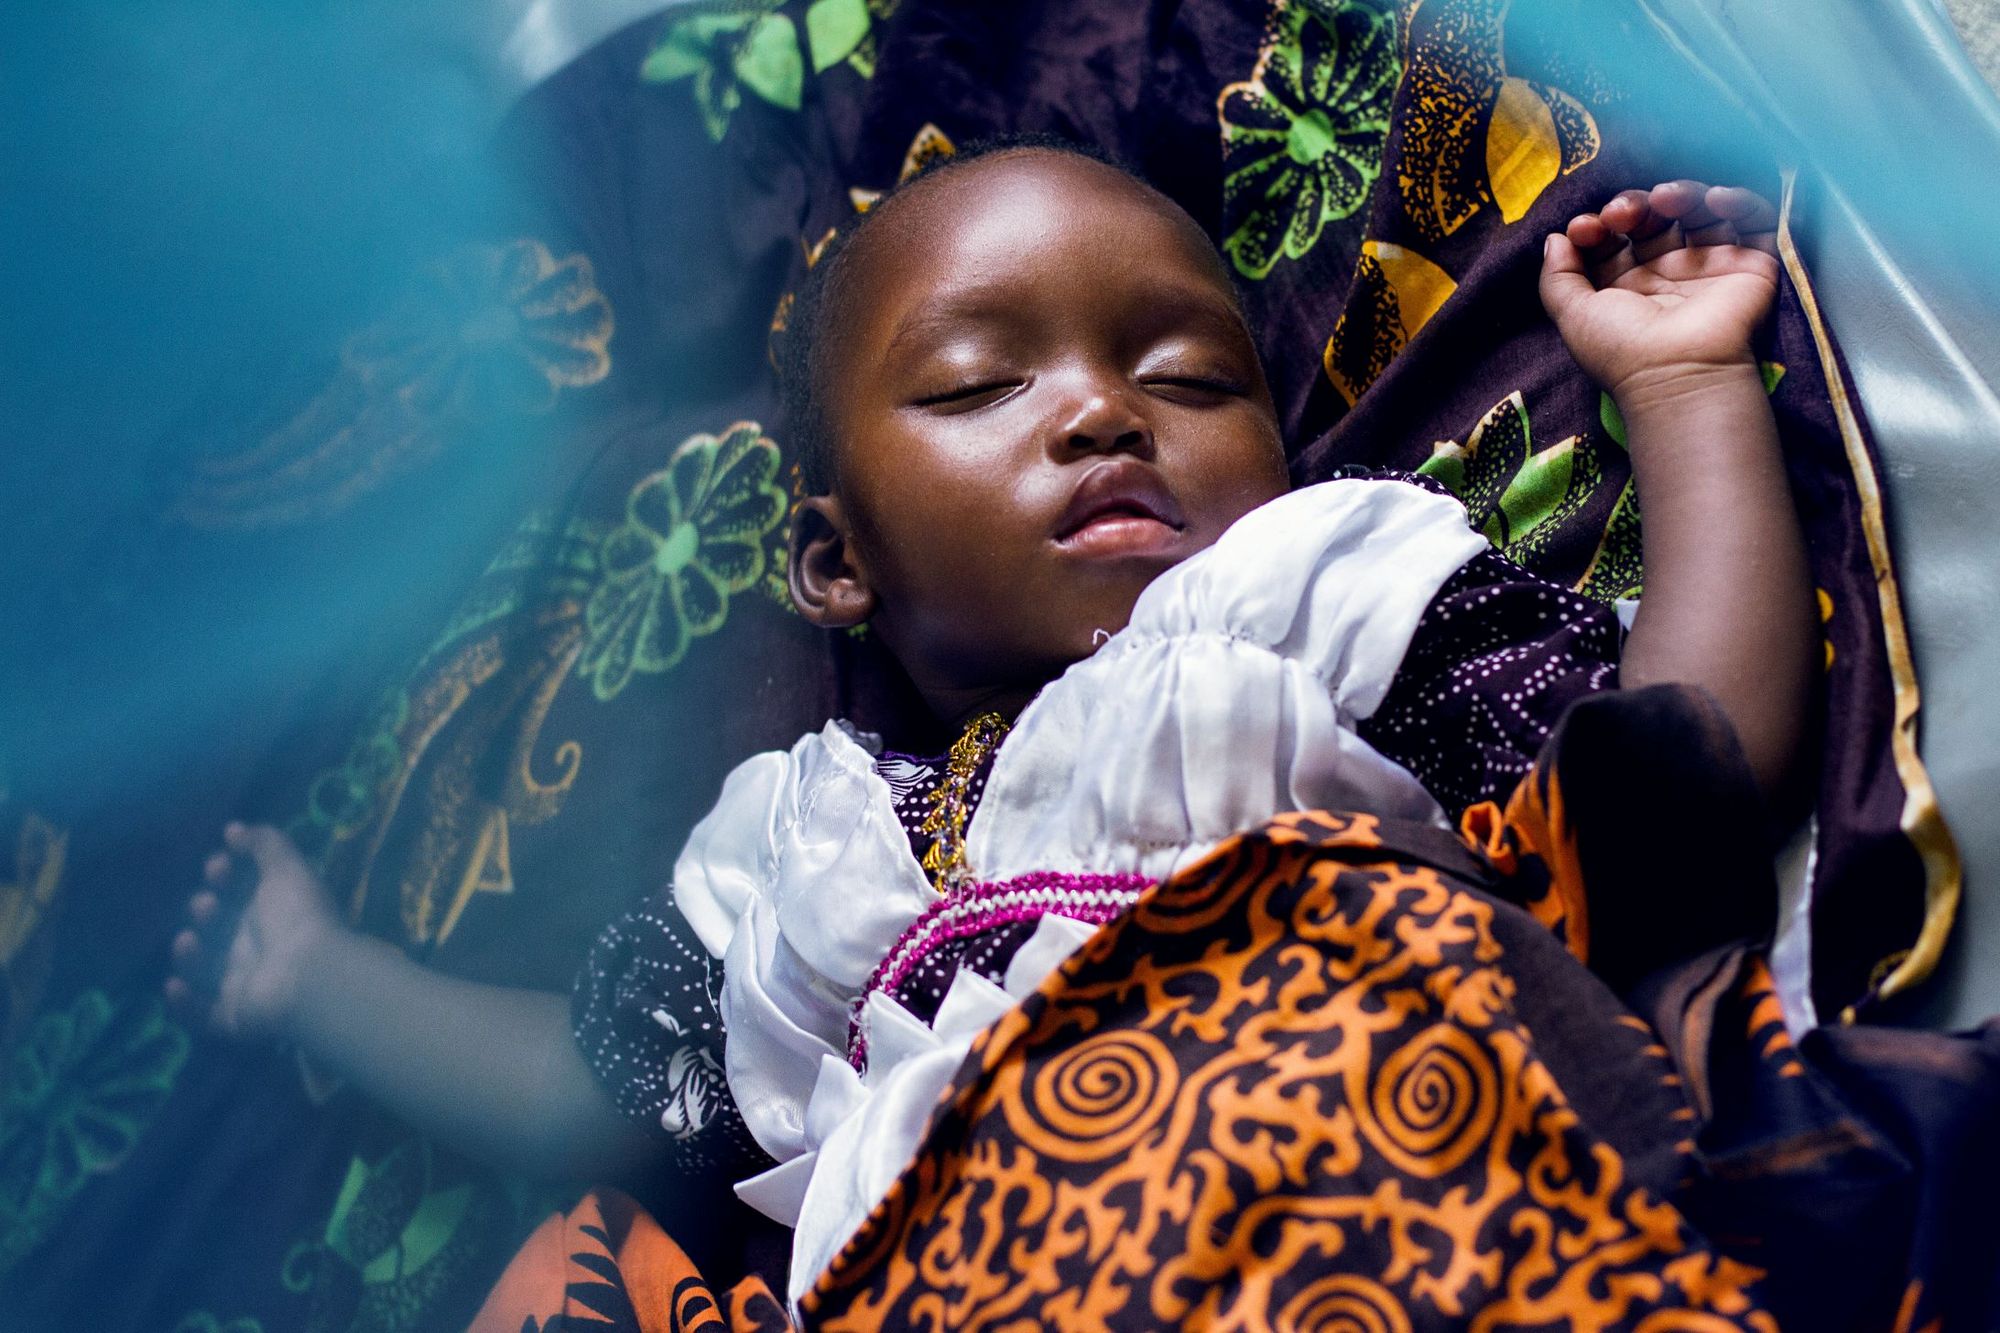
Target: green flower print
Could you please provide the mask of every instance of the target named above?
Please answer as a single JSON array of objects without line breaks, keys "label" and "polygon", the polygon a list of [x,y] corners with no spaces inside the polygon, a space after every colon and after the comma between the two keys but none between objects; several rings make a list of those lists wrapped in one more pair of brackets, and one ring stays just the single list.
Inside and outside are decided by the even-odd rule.
[{"label": "green flower print", "polygon": [[674,20],[641,66],[641,77],[648,82],[668,83],[689,80],[709,138],[720,143],[746,91],[768,104],[794,112],[801,108],[808,61],[814,75],[844,61],[864,77],[873,76],[873,7],[865,0],[813,0],[804,13],[804,43],[798,22],[780,10],[779,0],[755,0],[703,9]]},{"label": "green flower print", "polygon": [[1351,216],[1363,206],[1380,171],[1390,109],[1401,67],[1393,16],[1353,0],[1314,4],[1288,0],[1274,17],[1271,35],[1249,80],[1225,87],[1218,102],[1224,158],[1224,248],[1243,276],[1262,280],[1281,258],[1300,259],[1317,243],[1326,224]]},{"label": "green flower print", "polygon": [[1437,480],[1464,502],[1471,521],[1501,553],[1532,570],[1554,536],[1581,510],[1603,478],[1601,462],[1587,440],[1576,435],[1543,449],[1535,450],[1522,394],[1516,391],[1490,410],[1463,444],[1443,441],[1417,472]]},{"label": "green flower print", "polygon": [[304,1317],[287,1325],[315,1333],[413,1333],[425,1329],[463,1326],[495,1269],[551,1203],[542,1193],[464,1166],[419,1138],[398,1145],[376,1160],[352,1157],[323,1231],[291,1248],[280,1275],[285,1288],[308,1297]]},{"label": "green flower print", "polygon": [[617,696],[635,672],[663,672],[679,663],[693,638],[715,632],[725,621],[730,597],[759,585],[771,558],[766,543],[787,512],[787,496],[777,482],[779,451],[754,422],[733,424],[720,438],[700,433],[677,448],[666,468],[642,479],[628,497],[625,522],[606,537],[599,550],[601,578],[585,607],[585,643],[577,665],[601,701]]},{"label": "green flower print", "polygon": [[68,1204],[92,1178],[119,1167],[170,1092],[190,1049],[188,1034],[166,1018],[158,1001],[118,1013],[102,990],[85,991],[68,1009],[42,1015],[11,1054],[0,1099],[0,1272],[9,1269],[39,1245]]}]

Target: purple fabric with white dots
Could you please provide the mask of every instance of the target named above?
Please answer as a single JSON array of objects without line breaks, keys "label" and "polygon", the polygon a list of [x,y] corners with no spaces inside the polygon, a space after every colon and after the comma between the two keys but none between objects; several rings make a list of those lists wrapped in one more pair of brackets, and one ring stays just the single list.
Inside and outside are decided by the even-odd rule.
[{"label": "purple fabric with white dots", "polygon": [[723,1025],[716,998],[723,964],[710,956],[680,913],[669,903],[632,912],[601,932],[573,988],[572,1025],[577,1046],[623,1113],[660,1130],[670,1142],[671,1167],[679,1174],[718,1174],[733,1180],[762,1170],[771,1163],[750,1134],[729,1091],[723,1071]]},{"label": "purple fabric with white dots", "polygon": [[1490,550],[1476,556],[1445,582],[1426,611],[1383,705],[1356,729],[1378,751],[1412,771],[1455,821],[1465,808],[1484,800],[1504,801],[1527,770],[1564,710],[1582,696],[1617,687],[1621,629],[1614,610],[1540,578]]}]

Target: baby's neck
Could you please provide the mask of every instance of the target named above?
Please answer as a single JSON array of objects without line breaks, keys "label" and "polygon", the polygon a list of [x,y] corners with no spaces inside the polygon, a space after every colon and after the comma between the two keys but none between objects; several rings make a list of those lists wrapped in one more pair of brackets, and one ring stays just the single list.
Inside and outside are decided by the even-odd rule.
[{"label": "baby's neck", "polygon": [[937,733],[947,744],[977,718],[996,713],[1011,723],[1042,688],[1017,685],[924,691],[925,701],[936,724]]},{"label": "baby's neck", "polygon": [[917,682],[885,645],[871,637],[865,640],[845,642],[844,664],[836,669],[848,679],[838,706],[844,715],[865,729],[879,733],[889,749],[906,754],[937,755],[945,753],[975,719],[996,712],[1010,723],[1041,689],[1042,682],[1007,685]]},{"label": "baby's neck", "polygon": [[873,635],[858,641],[847,641],[846,670],[858,688],[846,698],[853,719],[881,733],[892,749],[915,754],[943,753],[976,719],[995,713],[1010,724],[1064,667],[1058,663],[1044,674],[1033,670],[982,677],[983,673],[944,670],[912,671],[881,636]]}]

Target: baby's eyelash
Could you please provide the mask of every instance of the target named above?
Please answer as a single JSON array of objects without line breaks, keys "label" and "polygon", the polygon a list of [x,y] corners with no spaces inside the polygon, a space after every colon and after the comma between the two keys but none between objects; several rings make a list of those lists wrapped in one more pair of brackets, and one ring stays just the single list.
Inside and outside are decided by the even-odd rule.
[{"label": "baby's eyelash", "polygon": [[1019,383],[1013,380],[981,380],[917,398],[912,405],[920,407],[948,405],[967,401],[985,394],[1009,391]]},{"label": "baby's eyelash", "polygon": [[1198,390],[1227,395],[1239,395],[1248,391],[1247,386],[1232,378],[1219,375],[1188,374],[1184,375],[1154,375],[1146,377],[1145,382],[1154,385]]}]

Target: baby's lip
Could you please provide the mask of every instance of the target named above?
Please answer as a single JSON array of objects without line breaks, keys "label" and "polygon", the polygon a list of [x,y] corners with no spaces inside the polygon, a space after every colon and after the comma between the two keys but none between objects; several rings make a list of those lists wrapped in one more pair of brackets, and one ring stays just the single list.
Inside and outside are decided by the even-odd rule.
[{"label": "baby's lip", "polygon": [[1148,518],[1179,531],[1186,523],[1176,499],[1153,468],[1132,458],[1109,459],[1090,466],[1078,483],[1056,526],[1055,539],[1063,542],[1098,520],[1122,516]]}]

